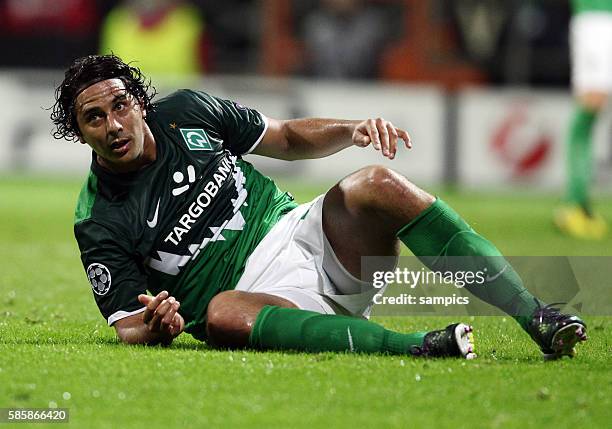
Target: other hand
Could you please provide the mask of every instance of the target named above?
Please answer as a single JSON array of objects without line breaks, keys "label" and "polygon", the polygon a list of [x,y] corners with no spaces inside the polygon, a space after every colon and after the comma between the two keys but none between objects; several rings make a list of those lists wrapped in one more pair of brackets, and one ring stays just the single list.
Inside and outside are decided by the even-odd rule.
[{"label": "other hand", "polygon": [[142,293],[138,297],[139,302],[146,306],[143,316],[143,322],[151,332],[165,335],[169,335],[174,338],[180,334],[184,329],[184,319],[178,312],[181,304],[165,290],[153,297]]},{"label": "other hand", "polygon": [[383,156],[392,159],[396,156],[398,139],[402,139],[408,149],[412,148],[411,138],[405,130],[395,127],[392,123],[382,118],[368,119],[358,124],[353,132],[352,139],[354,145],[361,147],[366,147],[371,143],[376,150],[382,150]]}]

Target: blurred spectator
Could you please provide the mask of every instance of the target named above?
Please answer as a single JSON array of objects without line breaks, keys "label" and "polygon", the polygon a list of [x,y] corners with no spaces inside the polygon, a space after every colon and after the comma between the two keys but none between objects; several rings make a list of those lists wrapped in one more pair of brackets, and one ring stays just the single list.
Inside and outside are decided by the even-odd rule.
[{"label": "blurred spectator", "polygon": [[179,0],[125,0],[110,12],[103,25],[100,44],[100,50],[103,54],[112,52],[127,62],[133,61],[146,75],[167,76],[189,76],[202,73],[206,67],[208,50],[205,34],[204,22],[197,9],[192,4]]},{"label": "blurred spectator", "polygon": [[74,58],[95,52],[100,18],[106,7],[112,6],[113,2],[85,0],[23,0],[0,0],[0,48],[3,54],[0,60],[1,66],[65,68]]},{"label": "blurred spectator", "polygon": [[209,61],[216,71],[235,73],[255,72],[258,58],[258,50],[260,39],[260,15],[261,5],[259,1],[247,0],[226,0],[222,1],[200,0],[193,0],[194,4],[199,7],[206,19],[207,36],[209,40]]},{"label": "blurred spectator", "polygon": [[464,0],[460,1],[448,0],[437,0],[449,15],[461,43],[461,47],[466,57],[486,70],[492,83],[516,85],[532,85],[565,86],[569,83],[568,37],[567,26],[570,14],[568,3],[555,0]]},{"label": "blurred spectator", "polygon": [[452,5],[447,5],[441,0],[400,0],[403,5],[401,28],[402,34],[398,41],[387,46],[383,55],[381,63],[381,76],[386,79],[428,83],[436,83],[450,90],[454,90],[465,85],[472,85],[484,83],[487,79],[485,73],[464,55],[460,49],[457,35],[450,19],[450,9]]},{"label": "blurred spectator", "polygon": [[306,51],[306,59],[305,72],[321,77],[334,78],[376,78],[381,50],[390,35],[384,10],[381,6],[375,7],[365,3],[361,0],[321,0],[317,8],[312,11],[305,19],[303,29],[303,39]]}]

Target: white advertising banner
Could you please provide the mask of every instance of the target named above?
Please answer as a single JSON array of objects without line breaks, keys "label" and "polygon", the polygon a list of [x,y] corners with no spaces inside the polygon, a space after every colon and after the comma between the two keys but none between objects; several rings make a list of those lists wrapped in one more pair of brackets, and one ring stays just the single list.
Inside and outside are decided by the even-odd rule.
[{"label": "white advertising banner", "polygon": [[[563,187],[566,175],[566,149],[565,142],[572,111],[572,100],[568,92],[489,90],[468,90],[460,93],[458,103],[458,173],[461,184],[476,188],[519,187],[533,189],[559,189]],[[607,156],[606,149],[609,145],[609,133],[606,124],[607,116],[599,124],[596,134],[596,164],[602,164]]]}]

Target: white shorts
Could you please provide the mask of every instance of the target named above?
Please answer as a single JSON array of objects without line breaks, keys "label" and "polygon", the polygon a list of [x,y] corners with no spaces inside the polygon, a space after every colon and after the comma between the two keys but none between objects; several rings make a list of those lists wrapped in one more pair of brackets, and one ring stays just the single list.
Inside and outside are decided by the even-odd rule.
[{"label": "white shorts", "polygon": [[575,92],[579,94],[592,91],[612,92],[612,13],[600,12],[587,12],[578,14],[572,18],[570,29],[570,41],[572,65],[572,85]]},{"label": "white shorts", "polygon": [[287,299],[299,308],[326,314],[345,314],[369,318],[374,295],[385,290],[375,288],[369,283],[356,278],[347,271],[339,261],[323,231],[322,220],[323,194],[310,202],[299,206],[284,216],[271,230],[258,245],[247,261],[244,273],[234,290],[271,294]]}]

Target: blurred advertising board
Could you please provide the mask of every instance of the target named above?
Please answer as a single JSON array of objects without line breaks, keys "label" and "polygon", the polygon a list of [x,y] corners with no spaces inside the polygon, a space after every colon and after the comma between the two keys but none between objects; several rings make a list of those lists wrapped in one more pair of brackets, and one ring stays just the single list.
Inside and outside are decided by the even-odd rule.
[{"label": "blurred advertising board", "polygon": [[[566,148],[565,142],[573,107],[571,98],[567,92],[520,90],[471,89],[461,92],[458,97],[457,108],[458,116],[457,145],[458,178],[461,184],[471,188],[497,188],[504,187],[546,189],[560,189],[565,182]],[[606,114],[599,123],[595,132],[595,165],[599,166],[600,174],[604,175],[608,161],[610,146],[609,118]]]}]

